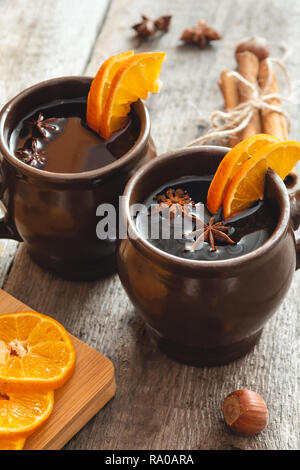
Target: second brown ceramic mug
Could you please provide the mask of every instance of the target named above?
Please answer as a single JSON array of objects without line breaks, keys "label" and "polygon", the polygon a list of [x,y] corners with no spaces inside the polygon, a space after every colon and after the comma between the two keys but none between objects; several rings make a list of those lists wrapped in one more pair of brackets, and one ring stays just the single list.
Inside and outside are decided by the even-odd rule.
[{"label": "second brown ceramic mug", "polygon": [[233,259],[213,261],[200,261],[180,258],[160,250],[143,238],[136,228],[130,208],[134,204],[142,203],[156,190],[183,176],[205,176],[214,174],[221,160],[229,149],[220,147],[201,146],[197,148],[177,150],[159,157],[143,166],[132,178],[126,188],[122,212],[129,230],[129,238],[120,241],[117,254],[118,270],[122,283],[137,311],[145,321],[149,330],[163,350],[176,359],[191,364],[208,366],[226,363],[247,353],[258,341],[265,323],[278,308],[290,285],[296,266],[299,267],[300,240],[299,233],[295,246],[295,232],[300,222],[300,191],[289,197],[282,180],[273,172],[269,172],[266,179],[266,196],[274,201],[278,209],[278,223],[272,235],[263,245],[251,252]]},{"label": "second brown ceramic mug", "polygon": [[54,173],[33,168],[20,161],[11,153],[9,143],[11,134],[18,124],[25,116],[55,100],[61,100],[87,97],[92,78],[75,76],[53,79],[40,83],[22,92],[8,103],[2,110],[0,116],[1,199],[5,207],[5,217],[0,223],[0,238],[11,238],[25,242],[32,257],[37,263],[67,279],[84,280],[105,276],[115,270],[115,241],[99,240],[96,235],[96,226],[99,220],[95,213],[99,204],[106,203],[113,204],[118,210],[118,199],[129,179],[139,166],[155,156],[155,149],[150,136],[150,122],[148,113],[143,103],[139,101],[134,104],[133,110],[140,122],[140,134],[133,147],[118,160],[100,169],[74,174]]}]

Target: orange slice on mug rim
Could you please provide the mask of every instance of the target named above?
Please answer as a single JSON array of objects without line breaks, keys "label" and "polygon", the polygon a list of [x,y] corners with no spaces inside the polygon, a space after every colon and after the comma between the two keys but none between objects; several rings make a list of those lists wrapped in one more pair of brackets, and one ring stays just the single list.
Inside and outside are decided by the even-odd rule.
[{"label": "orange slice on mug rim", "polygon": [[291,141],[272,143],[254,154],[254,156],[245,162],[233,177],[226,191],[223,204],[223,214],[225,219],[237,214],[242,211],[248,208],[258,199],[263,199],[265,174],[268,168],[273,169],[280,177],[283,180],[294,167],[300,158],[300,143]]},{"label": "orange slice on mug rim", "polygon": [[125,126],[128,121],[127,115],[130,111],[131,104],[139,99],[146,99],[149,92],[156,93],[160,90],[160,82],[159,77],[162,64],[167,53],[159,52],[146,52],[136,54],[125,61],[121,66],[115,75],[110,86],[102,114],[100,126],[101,136],[108,140],[112,134]]},{"label": "orange slice on mug rim", "polygon": [[264,190],[264,185],[265,175],[268,169],[267,160],[264,154],[250,158],[246,161],[233,177],[229,184],[225,194],[223,205],[223,213],[225,220],[232,216],[237,214],[248,208],[256,201],[263,198]]},{"label": "orange slice on mug rim", "polygon": [[87,102],[87,110],[86,119],[87,125],[95,131],[100,133],[100,125],[101,117],[104,106],[112,80],[116,73],[124,62],[130,57],[134,55],[134,51],[130,50],[113,56],[104,61],[92,82],[89,92]]},{"label": "orange slice on mug rim", "polygon": [[208,190],[207,201],[207,206],[210,212],[214,214],[221,208],[226,191],[233,177],[245,162],[259,151],[264,148],[273,143],[280,142],[280,140],[268,134],[257,134],[257,135],[246,138],[230,150],[224,157],[220,163]]},{"label": "orange slice on mug rim", "polygon": [[267,159],[268,166],[272,169],[279,175],[283,181],[295,166],[300,159],[300,143],[295,141],[281,141],[281,142],[273,144],[265,148],[265,155]]}]

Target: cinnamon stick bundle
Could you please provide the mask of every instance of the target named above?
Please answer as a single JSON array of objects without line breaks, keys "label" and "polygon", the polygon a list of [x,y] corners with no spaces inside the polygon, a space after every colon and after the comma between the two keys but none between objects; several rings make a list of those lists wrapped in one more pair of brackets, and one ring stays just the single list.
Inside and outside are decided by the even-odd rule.
[{"label": "cinnamon stick bundle", "polygon": [[[237,54],[236,56],[238,64],[238,70],[240,74],[248,81],[258,87],[259,61],[255,54],[249,51],[245,51]],[[259,110],[255,110],[252,117],[247,126],[240,134],[240,140],[241,140],[259,133],[261,133],[261,122]],[[243,83],[239,81],[238,85],[240,100],[240,102],[244,102],[252,99],[254,94],[250,87]]]},{"label": "cinnamon stick bundle", "polygon": [[[269,48],[265,39],[255,37],[241,42],[236,49],[236,58],[238,65],[238,71],[241,76],[261,89],[264,94],[279,93],[279,87],[275,70],[268,60]],[[282,140],[288,140],[288,129],[285,116],[281,113],[265,109],[261,111],[255,110],[253,116],[244,130],[230,137],[229,142],[230,146],[232,147],[242,140],[248,137],[262,132],[273,135]],[[253,99],[253,92],[249,86],[239,81],[233,76],[228,76],[229,70],[224,70],[221,74],[219,85],[223,95],[225,107],[227,111],[231,110],[241,103]],[[295,185],[297,181],[297,173],[295,168],[285,179],[286,186],[291,187]],[[280,108],[281,103],[279,98],[272,98],[267,103]],[[268,90],[264,89],[268,84]]]},{"label": "cinnamon stick bundle", "polygon": [[[230,70],[225,70],[220,73],[222,74],[218,83],[222,93],[224,97],[225,107],[226,111],[229,111],[235,108],[239,103],[239,94],[238,90],[237,81],[235,77],[229,75]],[[238,135],[234,135],[229,137],[229,143],[230,147],[233,147],[240,141],[240,137]]]},{"label": "cinnamon stick bundle", "polygon": [[[262,118],[262,124],[263,132],[273,135],[277,137],[282,140],[288,140],[288,131],[287,126],[286,119],[283,114],[278,113],[278,112],[265,109],[261,110]],[[259,68],[259,84],[265,95],[268,94],[279,93],[279,88],[277,79],[277,75],[275,70],[271,63],[268,63],[268,59],[264,59],[266,60],[261,61]],[[272,98],[268,100],[268,104],[280,107],[281,103],[279,98]],[[265,88],[269,82],[268,89]]]},{"label": "cinnamon stick bundle", "polygon": [[[221,72],[220,79],[218,83],[224,98],[225,109],[229,111],[236,107],[239,103],[247,101],[253,98],[253,91],[246,85],[240,82],[233,76],[229,74],[230,70],[225,70]],[[237,54],[238,68],[238,72],[247,80],[255,85],[258,83],[259,66],[259,62],[257,58],[253,53],[247,51]],[[245,138],[261,132],[261,121],[259,112],[255,111],[247,127],[241,132],[229,137],[229,145],[232,147]]]},{"label": "cinnamon stick bundle", "polygon": [[[262,128],[264,133],[273,135],[281,140],[287,140],[289,139],[287,122],[285,116],[275,111],[265,109],[261,111],[262,119]],[[276,71],[272,64],[266,59],[260,62],[259,73],[259,84],[265,95],[268,94],[279,93],[279,88]],[[294,168],[285,179],[286,187],[293,187],[297,182],[297,172]],[[278,107],[280,107],[281,103],[279,98],[268,99],[268,104]],[[266,89],[267,84],[268,88]]]}]

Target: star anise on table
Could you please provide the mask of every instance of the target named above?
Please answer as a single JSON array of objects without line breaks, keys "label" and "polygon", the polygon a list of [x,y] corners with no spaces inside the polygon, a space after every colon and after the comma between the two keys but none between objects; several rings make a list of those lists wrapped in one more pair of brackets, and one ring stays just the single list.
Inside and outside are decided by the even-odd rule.
[{"label": "star anise on table", "polygon": [[209,242],[212,251],[216,251],[216,246],[215,242],[221,242],[227,244],[232,244],[232,245],[236,243],[227,235],[227,233],[230,227],[225,225],[221,221],[214,223],[215,216],[211,217],[208,224],[204,222],[198,217],[192,216],[194,220],[197,219],[200,223],[201,227],[186,235],[186,237],[193,237],[197,236],[195,241],[190,248],[186,248],[185,251],[194,251],[201,242]]},{"label": "star anise on table", "polygon": [[164,194],[155,196],[154,200],[158,203],[158,204],[151,213],[152,216],[158,213],[163,213],[169,211],[171,220],[178,215],[182,215],[187,214],[187,205],[195,206],[195,202],[191,199],[187,192],[179,188],[175,190],[170,187]]},{"label": "star anise on table", "polygon": [[31,147],[24,147],[16,150],[16,155],[20,160],[29,165],[33,167],[43,167],[46,162],[46,158],[44,156],[44,152],[37,149],[37,140],[36,138],[32,138]]},{"label": "star anise on table", "polygon": [[51,118],[45,119],[43,114],[40,112],[37,119],[33,119],[32,121],[27,121],[26,124],[33,127],[37,129],[43,137],[47,139],[47,130],[51,131],[51,130],[55,131],[56,127],[52,124],[49,123],[53,122],[57,120],[56,118]]},{"label": "star anise on table", "polygon": [[170,15],[161,16],[155,20],[145,15],[142,15],[142,21],[132,26],[132,27],[136,32],[136,36],[140,39],[146,39],[147,37],[154,36],[156,32],[160,31],[163,32],[168,32],[172,16]]},{"label": "star anise on table", "polygon": [[221,35],[216,31],[212,28],[208,26],[206,20],[200,19],[202,20],[198,20],[197,26],[189,28],[184,30],[180,38],[183,41],[188,44],[197,44],[200,48],[204,48],[208,45],[210,41],[214,40],[218,40],[222,39]]}]

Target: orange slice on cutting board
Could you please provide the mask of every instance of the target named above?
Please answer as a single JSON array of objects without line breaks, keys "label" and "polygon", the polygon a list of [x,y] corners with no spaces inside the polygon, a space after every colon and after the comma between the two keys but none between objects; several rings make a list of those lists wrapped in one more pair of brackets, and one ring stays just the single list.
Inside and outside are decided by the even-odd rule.
[{"label": "orange slice on cutting board", "polygon": [[92,82],[89,92],[87,102],[87,111],[86,120],[88,126],[97,132],[100,132],[100,126],[101,116],[108,93],[111,82],[116,73],[124,62],[130,57],[134,55],[134,51],[130,51],[124,52],[113,56],[107,59],[101,66]]},{"label": "orange slice on cutting board", "polygon": [[25,438],[6,438],[8,439],[2,438],[0,436],[0,450],[22,450],[25,444],[26,440]]},{"label": "orange slice on cutting board", "polygon": [[105,102],[100,125],[101,136],[108,140],[112,134],[125,126],[128,120],[127,116],[130,111],[130,104],[140,99],[146,99],[149,92],[156,93],[160,90],[160,82],[159,77],[162,64],[167,53],[159,52],[145,52],[136,54],[125,61],[119,69],[113,79]]},{"label": "orange slice on cutting board", "polygon": [[283,180],[292,169],[300,158],[300,143],[291,141],[285,141],[271,144],[257,152],[254,156],[245,162],[234,176],[229,184],[225,194],[223,206],[223,212],[226,219],[250,207],[257,199],[263,199],[265,174],[268,168],[273,169]]},{"label": "orange slice on cutting board", "polygon": [[0,392],[0,444],[3,440],[3,446],[8,445],[8,441],[11,441],[11,445],[21,445],[21,442],[17,442],[17,438],[24,438],[32,433],[42,425],[50,415],[53,409],[54,401],[54,391],[50,391],[45,393],[4,393]]},{"label": "orange slice on cutting board", "polygon": [[73,374],[75,367],[75,351],[69,335],[62,325],[52,318],[36,312],[19,312],[0,315],[0,391],[4,393],[9,392],[39,392],[53,390],[63,385]]},{"label": "orange slice on cutting board", "polygon": [[272,143],[280,142],[280,140],[270,135],[264,134],[258,134],[256,135],[245,139],[239,143],[234,147],[225,155],[220,164],[209,187],[207,198],[207,206],[210,212],[214,214],[221,208],[225,193],[233,177],[245,162],[259,151]]}]

